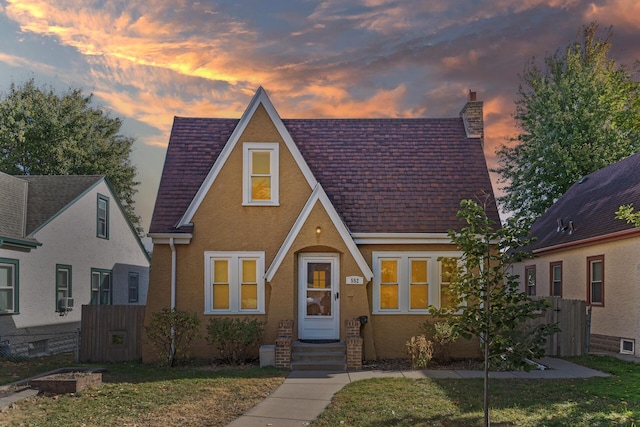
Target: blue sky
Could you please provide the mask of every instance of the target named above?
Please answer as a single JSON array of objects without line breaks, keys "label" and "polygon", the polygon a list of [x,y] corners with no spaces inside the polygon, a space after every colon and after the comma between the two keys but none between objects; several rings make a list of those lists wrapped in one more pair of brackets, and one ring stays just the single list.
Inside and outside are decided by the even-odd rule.
[{"label": "blue sky", "polygon": [[496,147],[518,132],[513,121],[514,101],[525,63],[535,57],[537,62],[576,39],[581,26],[596,20],[602,28],[614,26],[613,55],[617,62],[632,65],[640,56],[640,2],[633,0],[582,1],[578,0],[335,0],[315,1],[253,0],[249,1],[123,0],[0,0],[0,92],[6,92],[11,82],[19,83],[34,77],[36,84],[63,91],[72,86],[94,94],[95,105],[124,120],[123,133],[136,139],[132,158],[137,167],[140,183],[135,206],[148,230],[173,116],[240,117],[256,89],[263,85],[282,118],[337,117],[456,117],[472,89],[485,106],[485,151],[489,166],[494,166]]}]

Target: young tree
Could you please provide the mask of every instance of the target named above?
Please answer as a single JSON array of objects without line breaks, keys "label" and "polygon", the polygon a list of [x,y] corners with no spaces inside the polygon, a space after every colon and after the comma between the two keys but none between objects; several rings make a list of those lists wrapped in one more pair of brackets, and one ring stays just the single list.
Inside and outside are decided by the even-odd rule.
[{"label": "young tree", "polygon": [[526,321],[538,316],[539,310],[545,310],[548,305],[546,300],[533,300],[519,289],[518,276],[510,272],[511,264],[530,258],[530,254],[517,250],[526,242],[524,229],[512,226],[498,227],[488,218],[483,207],[471,200],[463,200],[458,215],[468,224],[458,232],[449,231],[449,236],[464,254],[455,265],[449,287],[453,304],[439,309],[430,306],[430,311],[437,317],[443,318],[453,327],[454,333],[467,339],[479,337],[484,358],[485,374],[485,425],[488,425],[488,373],[490,369],[530,369],[527,359],[543,357],[546,337],[558,330],[555,325],[526,326]]},{"label": "young tree", "polygon": [[628,205],[619,206],[621,207],[616,212],[616,218],[625,221],[630,224],[634,225],[636,227],[640,227],[640,212],[634,210],[633,203]]},{"label": "young tree", "polygon": [[522,133],[509,144],[501,146],[497,153],[499,166],[494,170],[500,174],[500,182],[504,184],[505,195],[498,200],[503,210],[509,211],[526,226],[531,224],[572,185],[582,177],[603,167],[620,160],[640,150],[640,82],[632,80],[638,70],[637,64],[632,70],[623,65],[618,67],[610,55],[612,32],[610,27],[604,37],[599,37],[597,23],[582,28],[582,39],[571,44],[563,51],[558,50],[554,55],[545,59],[545,69],[539,69],[532,60],[526,65],[516,102],[515,120]]},{"label": "young tree", "polygon": [[123,122],[118,118],[112,118],[101,110],[91,107],[92,95],[84,96],[80,89],[71,89],[60,96],[51,89],[47,90],[36,86],[33,79],[21,85],[11,84],[9,92],[0,101],[0,170],[11,175],[104,175],[108,178],[128,218],[141,234],[140,218],[135,214],[133,196],[139,183],[135,181],[136,170],[129,159],[134,139],[118,134]]}]

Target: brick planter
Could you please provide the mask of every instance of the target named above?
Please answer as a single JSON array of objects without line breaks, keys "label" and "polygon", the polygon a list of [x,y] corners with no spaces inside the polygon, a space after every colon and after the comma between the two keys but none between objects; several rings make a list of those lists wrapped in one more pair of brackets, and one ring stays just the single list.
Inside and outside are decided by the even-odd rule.
[{"label": "brick planter", "polygon": [[30,386],[49,393],[59,394],[70,393],[76,393],[89,387],[97,387],[101,385],[102,381],[102,372],[68,372],[49,375],[35,379],[30,381]]}]

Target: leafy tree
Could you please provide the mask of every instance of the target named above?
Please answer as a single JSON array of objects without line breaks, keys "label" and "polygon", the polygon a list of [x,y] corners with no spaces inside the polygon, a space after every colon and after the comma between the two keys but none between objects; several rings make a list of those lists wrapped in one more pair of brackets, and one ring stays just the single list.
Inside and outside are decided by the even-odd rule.
[{"label": "leafy tree", "polygon": [[632,224],[636,227],[640,227],[640,212],[634,210],[633,203],[628,205],[619,206],[621,207],[616,212],[616,218],[622,220],[626,221],[627,223]]},{"label": "leafy tree", "polygon": [[603,38],[598,36],[598,25],[593,23],[582,28],[582,39],[571,44],[563,51],[558,50],[555,54],[545,59],[545,69],[538,69],[533,60],[525,66],[516,102],[515,120],[522,133],[497,151],[499,167],[494,170],[500,174],[500,182],[504,184],[505,195],[498,200],[503,210],[513,212],[515,218],[528,226],[581,177],[622,159],[640,150],[640,83],[632,79],[638,73],[638,63],[631,69],[623,65],[617,66],[610,55],[612,32],[610,27]]},{"label": "leafy tree", "polygon": [[548,301],[541,299],[533,300],[519,289],[518,276],[510,272],[511,264],[530,258],[530,254],[517,250],[526,243],[524,229],[510,225],[498,228],[488,217],[483,207],[471,200],[463,200],[458,215],[468,224],[458,232],[449,231],[449,236],[462,252],[462,256],[455,265],[449,288],[453,304],[439,309],[430,306],[430,311],[437,317],[445,319],[453,328],[453,333],[467,339],[479,337],[484,357],[485,375],[485,422],[488,426],[488,369],[530,369],[527,359],[543,357],[546,336],[558,331],[555,325],[528,326],[525,322],[538,316],[539,311],[547,309]]},{"label": "leafy tree", "polygon": [[32,79],[21,85],[11,84],[9,92],[0,100],[0,170],[11,175],[105,175],[119,199],[128,218],[141,234],[140,218],[135,214],[133,196],[139,183],[135,181],[136,170],[129,159],[134,139],[118,134],[123,122],[118,118],[112,118],[101,110],[91,107],[92,95],[85,96],[80,89],[70,89],[60,96],[52,90],[37,87]]}]

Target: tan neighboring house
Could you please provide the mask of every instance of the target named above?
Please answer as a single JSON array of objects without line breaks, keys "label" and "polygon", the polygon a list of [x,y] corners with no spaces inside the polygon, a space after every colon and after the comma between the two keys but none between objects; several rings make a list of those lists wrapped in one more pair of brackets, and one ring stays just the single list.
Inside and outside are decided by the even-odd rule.
[{"label": "tan neighboring house", "polygon": [[[428,305],[440,306],[448,283],[448,269],[438,258],[461,256],[446,234],[462,224],[456,216],[461,199],[483,199],[493,193],[483,152],[482,104],[473,95],[457,118],[434,119],[281,119],[263,88],[259,88],[240,119],[188,118],[175,117],[149,234],[154,244],[146,324],[154,312],[171,307],[199,314],[204,336],[208,319],[225,316],[258,318],[267,322],[265,344],[277,343],[283,321],[290,321],[292,339],[316,342],[347,340],[347,322],[366,316],[361,329],[365,359],[405,357],[405,342],[419,331],[419,325],[429,317]],[[194,357],[212,357],[216,354],[202,337],[189,352]],[[477,351],[476,345],[459,344],[458,355]],[[155,352],[146,344],[143,359],[154,360]],[[488,216],[499,222],[497,210],[493,204]]]},{"label": "tan neighboring house", "polygon": [[515,272],[520,275],[523,287],[531,295],[553,295],[568,299],[585,300],[591,311],[590,338],[590,350],[607,350],[640,356],[640,311],[640,229],[615,218],[615,213],[621,205],[632,204],[640,208],[640,154],[636,154],[584,177],[575,184],[533,224],[531,234],[538,239],[530,248],[536,258],[515,266]]}]

